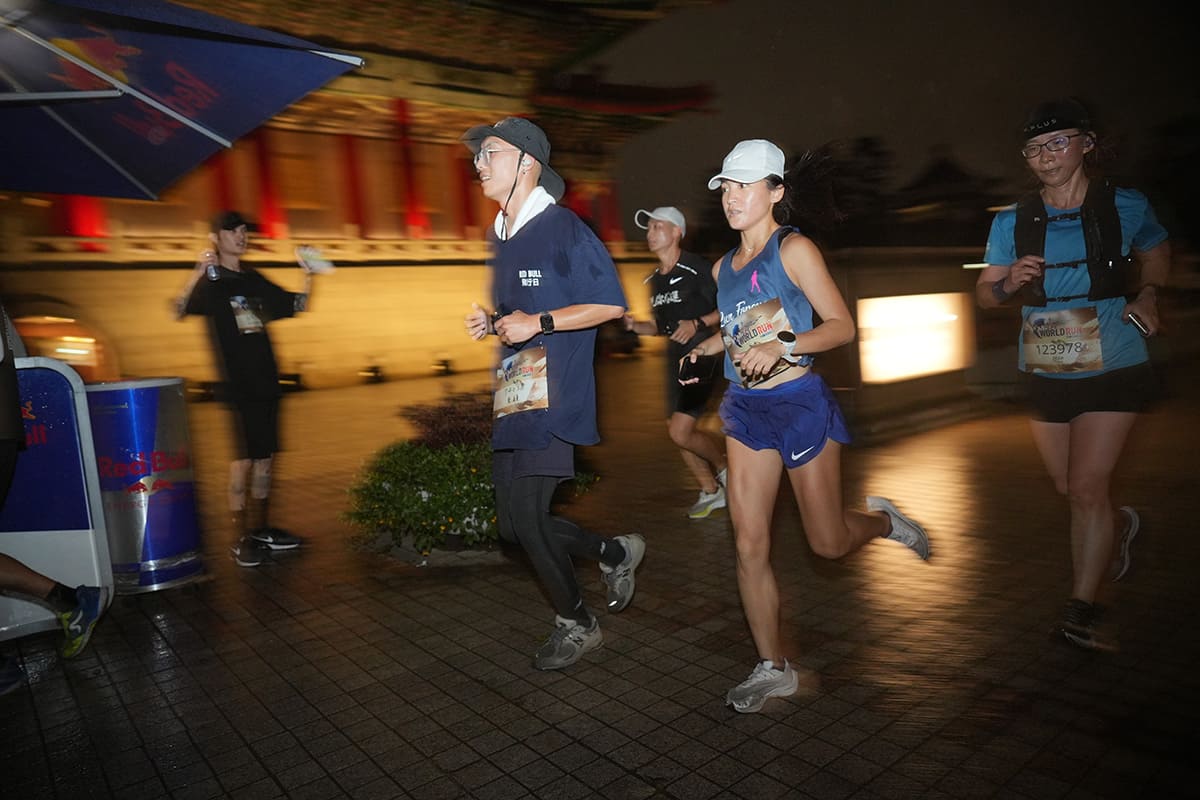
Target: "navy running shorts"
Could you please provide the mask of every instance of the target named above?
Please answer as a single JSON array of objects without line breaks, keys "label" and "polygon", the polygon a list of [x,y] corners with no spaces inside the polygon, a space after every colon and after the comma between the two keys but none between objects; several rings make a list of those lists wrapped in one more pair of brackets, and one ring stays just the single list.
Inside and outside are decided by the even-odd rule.
[{"label": "navy running shorts", "polygon": [[746,389],[731,382],[719,409],[724,433],[754,450],[774,449],[780,453],[785,467],[789,469],[801,466],[819,455],[829,438],[846,445],[851,439],[844,416],[830,389],[819,375],[811,371],[799,378],[769,389]]},{"label": "navy running shorts", "polygon": [[564,479],[575,477],[574,456],[574,445],[556,437],[552,437],[550,443],[546,448],[538,450],[516,449],[494,450],[492,464],[493,482],[496,487],[508,486],[514,479],[533,476],[554,477]]},{"label": "navy running shorts", "polygon": [[1053,378],[1038,374],[1024,374],[1028,401],[1034,420],[1056,423],[1065,423],[1084,413],[1095,412],[1117,412],[1140,413],[1149,409],[1159,396],[1159,385],[1156,373],[1149,362],[1084,378]]}]

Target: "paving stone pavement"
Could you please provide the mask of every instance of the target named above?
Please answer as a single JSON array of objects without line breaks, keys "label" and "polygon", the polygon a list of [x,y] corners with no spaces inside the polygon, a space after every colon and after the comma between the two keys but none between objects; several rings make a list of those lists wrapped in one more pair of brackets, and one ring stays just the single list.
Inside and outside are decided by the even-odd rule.
[{"label": "paving stone pavement", "polygon": [[[777,503],[774,549],[789,653],[806,672],[804,691],[750,716],[723,707],[723,692],[744,678],[756,659],[735,590],[730,529],[724,511],[699,522],[685,517],[697,489],[665,436],[655,356],[647,353],[600,364],[603,445],[586,450],[586,463],[602,477],[590,493],[565,502],[564,513],[599,532],[642,532],[649,544],[633,605],[620,615],[601,615],[605,645],[565,672],[536,672],[529,660],[554,619],[521,554],[506,551],[483,564],[446,554],[425,566],[347,546],[346,489],[371,452],[410,433],[397,408],[485,382],[479,374],[291,394],[284,407],[285,447],[276,467],[276,521],[310,538],[309,546],[256,569],[239,569],[224,555],[230,536],[222,513],[229,439],[222,407],[202,402],[189,407],[205,538],[207,580],[190,586],[115,599],[83,657],[62,663],[52,633],[0,645],[22,659],[29,685],[0,699],[0,795],[4,798],[480,798],[730,798],[1066,798],[1194,796],[1200,774],[1191,750],[1198,720],[1196,535],[1199,364],[1172,364],[1168,400],[1139,423],[1121,469],[1117,499],[1143,510],[1133,573],[1106,596],[1120,649],[1107,655],[1078,651],[1048,637],[1070,587],[1066,505],[1047,482],[1019,409],[996,404],[985,417],[845,451],[846,501],[882,493],[926,524],[934,544],[932,561],[922,564],[901,546],[884,540],[836,563],[813,557],[788,492]],[[604,607],[597,568],[579,565],[590,605]]]}]

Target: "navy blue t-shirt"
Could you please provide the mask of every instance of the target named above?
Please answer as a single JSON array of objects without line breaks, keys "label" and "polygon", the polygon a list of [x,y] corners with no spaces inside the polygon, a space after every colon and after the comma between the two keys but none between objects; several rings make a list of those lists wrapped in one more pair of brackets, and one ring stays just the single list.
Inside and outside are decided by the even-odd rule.
[{"label": "navy blue t-shirt", "polygon": [[[553,204],[529,220],[509,239],[501,242],[492,232],[493,301],[500,314],[521,311],[534,315],[576,304],[599,304],[626,307],[626,300],[611,257],[596,235],[570,210]],[[594,363],[596,329],[577,331],[558,331],[550,335],[539,334],[516,348],[500,345],[502,360],[523,348],[545,346],[549,407],[509,414],[493,421],[493,449],[544,449],[554,436],[577,446],[599,442],[596,418]]]}]

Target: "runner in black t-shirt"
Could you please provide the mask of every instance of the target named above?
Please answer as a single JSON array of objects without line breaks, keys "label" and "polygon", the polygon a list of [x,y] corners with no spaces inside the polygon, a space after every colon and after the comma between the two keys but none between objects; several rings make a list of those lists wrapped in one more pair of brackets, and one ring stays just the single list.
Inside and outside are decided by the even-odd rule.
[{"label": "runner in black t-shirt", "polygon": [[[226,211],[214,218],[211,239],[216,249],[202,252],[190,280],[177,301],[177,316],[192,314],[208,316],[216,357],[224,378],[227,400],[238,415],[240,455],[230,468],[229,502],[239,536],[231,551],[235,561],[242,566],[257,566],[263,561],[264,549],[287,550],[298,548],[302,541],[291,533],[269,525],[267,511],[273,456],[279,450],[278,425],[281,392],[276,360],[267,331],[267,323],[306,310],[312,284],[311,272],[305,263],[304,292],[295,293],[284,290],[239,260],[247,249],[248,222],[237,211]],[[247,478],[253,503],[246,506]]]},{"label": "runner in black t-shirt", "polygon": [[719,378],[716,356],[696,360],[704,376],[699,382],[681,386],[679,379],[680,360],[698,343],[708,338],[719,319],[711,264],[702,258],[681,250],[680,243],[686,231],[686,222],[682,213],[674,207],[660,207],[651,211],[639,210],[635,215],[635,224],[646,230],[648,247],[659,259],[659,267],[644,280],[650,287],[654,322],[638,321],[626,315],[626,327],[642,335],[663,335],[669,337],[665,362],[666,410],[669,435],[700,485],[699,499],[688,511],[692,519],[706,518],[712,511],[726,506],[724,483],[725,454],[718,440],[697,428],[698,418],[705,413],[714,385]]}]

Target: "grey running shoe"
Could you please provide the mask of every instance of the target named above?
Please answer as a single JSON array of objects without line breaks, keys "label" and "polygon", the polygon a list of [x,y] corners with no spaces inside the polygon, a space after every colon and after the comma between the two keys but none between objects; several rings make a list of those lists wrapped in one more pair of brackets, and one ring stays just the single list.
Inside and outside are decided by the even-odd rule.
[{"label": "grey running shoe", "polygon": [[724,488],[719,482],[715,492],[711,493],[700,491],[698,501],[689,509],[689,518],[694,519],[700,519],[708,517],[715,510],[726,507],[727,503]]},{"label": "grey running shoe", "polygon": [[108,588],[89,586],[79,586],[76,590],[77,606],[70,611],[58,615],[65,637],[62,649],[62,656],[68,659],[73,658],[81,653],[89,641],[95,626],[106,606]]},{"label": "grey running shoe", "polygon": [[241,567],[256,567],[262,564],[264,557],[264,548],[257,542],[248,536],[240,537],[230,550],[232,558]]},{"label": "grey running shoe", "polygon": [[602,579],[607,586],[606,606],[609,612],[616,613],[625,609],[633,598],[636,586],[635,572],[644,557],[645,543],[642,536],[634,534],[619,536],[614,539],[620,542],[626,553],[625,559],[619,565],[612,567],[601,563]]},{"label": "grey running shoe", "polygon": [[766,660],[758,663],[747,679],[729,691],[724,701],[739,713],[755,713],[762,709],[768,699],[772,697],[786,697],[795,694],[799,685],[798,675],[785,659],[783,670],[777,669]]},{"label": "grey running shoe", "polygon": [[536,652],[533,664],[536,669],[543,670],[562,669],[575,663],[587,652],[600,646],[603,640],[602,632],[595,617],[589,627],[585,627],[574,620],[556,616],[556,629]]},{"label": "grey running shoe", "polygon": [[255,530],[248,535],[261,546],[274,550],[289,550],[298,548],[302,543],[302,539],[284,530],[273,527],[266,527]]},{"label": "grey running shoe", "polygon": [[912,550],[923,560],[927,560],[930,555],[930,543],[927,534],[921,525],[903,514],[887,498],[871,496],[866,498],[866,505],[869,511],[884,511],[890,519],[892,529],[886,538],[900,542]]},{"label": "grey running shoe", "polygon": [[1119,581],[1124,577],[1130,568],[1132,561],[1131,547],[1140,527],[1140,517],[1136,510],[1128,506],[1121,506],[1120,511],[1126,516],[1126,522],[1121,536],[1116,566],[1111,580],[1114,582]]}]

